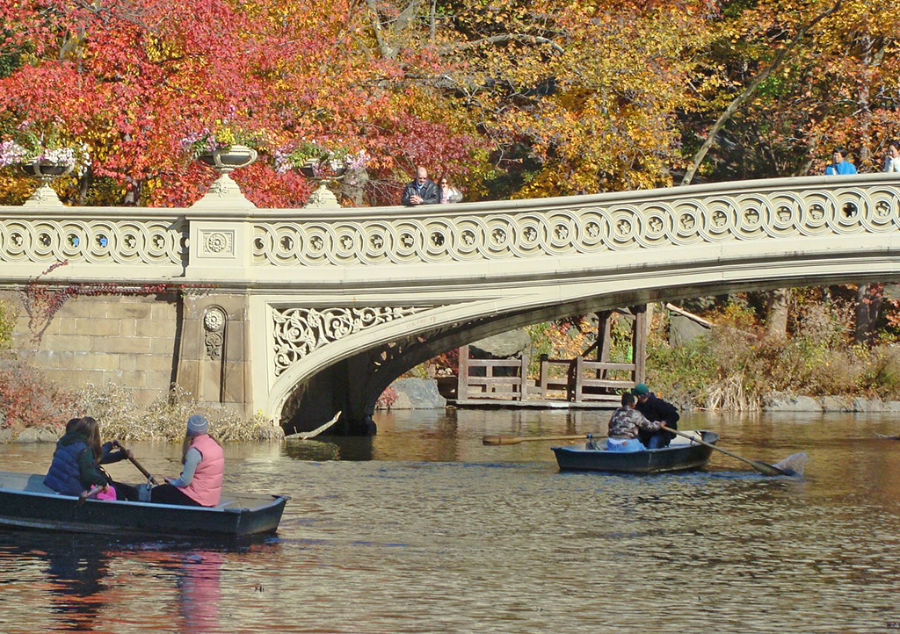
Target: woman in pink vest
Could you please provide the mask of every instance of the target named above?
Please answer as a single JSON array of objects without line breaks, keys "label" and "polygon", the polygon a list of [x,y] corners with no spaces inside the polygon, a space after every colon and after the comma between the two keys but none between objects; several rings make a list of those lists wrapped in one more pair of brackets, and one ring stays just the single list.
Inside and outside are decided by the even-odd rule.
[{"label": "woman in pink vest", "polygon": [[208,433],[208,420],[200,415],[193,415],[188,419],[186,434],[183,446],[183,470],[178,479],[165,478],[167,483],[153,488],[150,501],[156,503],[196,506],[216,506],[220,500],[224,471],[224,453],[222,448]]}]

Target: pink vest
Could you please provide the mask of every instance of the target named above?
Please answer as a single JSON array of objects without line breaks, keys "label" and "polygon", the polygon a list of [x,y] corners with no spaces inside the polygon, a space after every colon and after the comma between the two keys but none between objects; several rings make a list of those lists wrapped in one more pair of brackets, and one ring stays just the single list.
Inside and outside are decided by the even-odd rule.
[{"label": "pink vest", "polygon": [[192,440],[191,447],[197,449],[201,454],[202,458],[195,471],[192,481],[187,487],[178,487],[182,492],[202,506],[216,506],[220,501],[224,472],[224,451],[208,434],[201,434]]}]

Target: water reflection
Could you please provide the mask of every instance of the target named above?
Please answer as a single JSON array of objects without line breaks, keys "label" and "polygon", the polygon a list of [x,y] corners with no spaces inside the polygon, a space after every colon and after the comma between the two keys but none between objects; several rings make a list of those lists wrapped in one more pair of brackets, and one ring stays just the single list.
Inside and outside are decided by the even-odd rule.
[{"label": "water reflection", "polygon": [[92,542],[85,543],[79,540],[57,542],[48,540],[43,555],[48,563],[47,576],[54,594],[54,612],[64,615],[66,621],[63,629],[77,630],[93,630],[99,613],[106,604],[102,593],[108,588],[104,581],[108,575],[109,555]]},{"label": "water reflection", "polygon": [[327,442],[324,438],[321,440],[299,440],[289,439],[285,441],[284,450],[284,455],[297,460],[319,461],[340,460],[342,457],[339,445],[334,442]]},{"label": "water reflection", "polygon": [[219,614],[219,605],[221,597],[220,584],[220,571],[224,558],[224,553],[208,550],[186,552],[182,558],[182,570],[179,577],[181,611],[184,621],[184,632],[213,632],[220,631]]}]

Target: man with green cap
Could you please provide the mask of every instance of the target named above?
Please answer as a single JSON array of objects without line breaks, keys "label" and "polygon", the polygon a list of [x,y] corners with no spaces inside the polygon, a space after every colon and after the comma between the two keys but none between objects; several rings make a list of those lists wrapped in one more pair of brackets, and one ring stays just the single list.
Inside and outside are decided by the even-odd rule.
[{"label": "man with green cap", "polygon": [[[638,398],[634,408],[652,422],[661,421],[669,428],[677,429],[677,422],[680,417],[675,407],[652,393],[646,384],[640,383],[633,388],[632,393]],[[640,441],[650,449],[662,448],[668,446],[671,440],[675,435],[664,430],[648,433],[641,429]]]}]

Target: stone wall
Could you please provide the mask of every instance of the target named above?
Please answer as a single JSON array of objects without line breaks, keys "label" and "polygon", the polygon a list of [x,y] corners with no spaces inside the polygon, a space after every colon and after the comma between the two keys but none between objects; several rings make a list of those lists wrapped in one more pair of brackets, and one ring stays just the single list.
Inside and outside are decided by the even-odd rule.
[{"label": "stone wall", "polygon": [[[174,355],[178,360],[177,374],[173,379],[199,402],[226,407],[246,417],[252,416],[251,400],[249,344],[247,334],[249,327],[246,293],[211,293],[189,294],[184,295],[182,309],[182,329],[178,351]],[[256,326],[264,329],[264,324]]]},{"label": "stone wall", "polygon": [[166,392],[174,379],[179,313],[179,299],[176,293],[144,296],[77,296],[67,299],[41,332],[37,332],[46,324],[34,322],[29,326],[29,317],[24,307],[22,291],[1,290],[0,298],[18,314],[13,335],[13,347],[18,358],[28,361],[49,379],[64,387],[79,388],[88,383],[102,385],[110,382],[132,389],[137,405],[146,405]]}]

